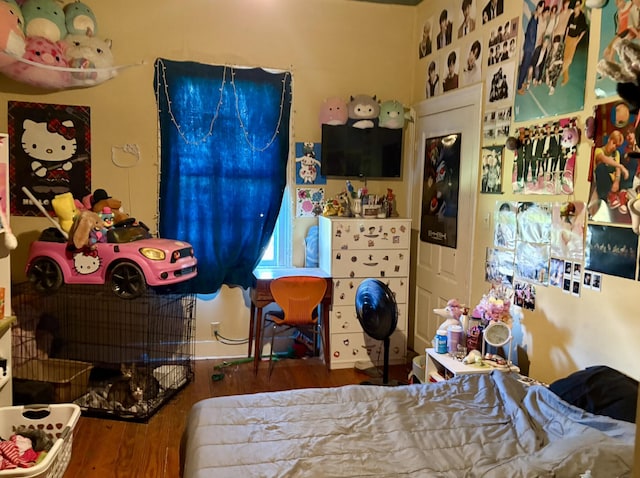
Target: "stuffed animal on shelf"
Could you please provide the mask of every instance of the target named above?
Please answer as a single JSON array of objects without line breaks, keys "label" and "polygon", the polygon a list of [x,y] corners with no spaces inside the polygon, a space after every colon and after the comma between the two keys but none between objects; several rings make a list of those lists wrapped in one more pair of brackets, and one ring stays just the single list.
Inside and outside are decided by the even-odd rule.
[{"label": "stuffed animal on shelf", "polygon": [[25,36],[23,30],[24,22],[19,7],[3,1],[0,4],[0,67],[6,66],[15,62],[24,55],[26,46]]},{"label": "stuffed animal on shelf", "polygon": [[8,65],[1,69],[2,73],[14,80],[34,86],[49,89],[62,89],[70,85],[71,76],[68,71],[40,67],[39,64],[55,67],[69,68],[61,48],[58,44],[42,37],[27,37],[26,42],[26,51],[21,59],[26,61],[17,61]]},{"label": "stuffed animal on shelf", "polygon": [[404,127],[405,121],[405,108],[398,100],[388,100],[380,103],[379,126],[382,127],[392,129],[400,129]]},{"label": "stuffed animal on shelf", "polygon": [[76,203],[71,192],[56,195],[51,201],[52,206],[57,217],[60,226],[65,232],[69,233],[74,221],[75,216],[78,214],[78,210],[76,206]]},{"label": "stuffed animal on shelf", "polygon": [[347,124],[354,127],[362,129],[377,127],[380,111],[380,105],[377,100],[375,95],[373,96],[363,94],[351,96],[348,105],[348,120]]},{"label": "stuffed animal on shelf", "polygon": [[72,72],[71,74],[74,79],[81,80],[84,84],[91,83],[100,83],[115,76],[117,70],[111,68],[114,64],[114,60],[111,48],[112,44],[111,40],[99,38],[91,35],[81,34],[68,35],[60,42],[66,59],[70,67],[81,70],[86,69],[90,69],[84,73],[84,71]]},{"label": "stuffed animal on shelf", "polygon": [[101,213],[105,207],[109,207],[114,215],[113,220],[115,225],[116,224],[130,218],[127,214],[121,211],[122,204],[120,200],[113,198],[103,189],[96,189],[93,194],[91,199],[92,205],[92,210],[96,213]]},{"label": "stuffed animal on shelf", "polygon": [[320,124],[337,125],[343,125],[347,123],[348,117],[348,109],[346,101],[344,99],[337,97],[330,97],[323,101],[319,115]]},{"label": "stuffed animal on shelf", "polygon": [[65,24],[68,34],[72,35],[82,34],[90,36],[95,36],[97,33],[97,23],[95,15],[91,8],[87,5],[79,1],[75,1],[64,6],[63,9],[65,17]]},{"label": "stuffed animal on shelf", "polygon": [[67,29],[65,23],[65,15],[62,7],[54,0],[26,0],[22,6],[22,13],[24,17],[24,32],[27,37],[41,37],[49,40],[54,43],[64,38],[67,34]]}]

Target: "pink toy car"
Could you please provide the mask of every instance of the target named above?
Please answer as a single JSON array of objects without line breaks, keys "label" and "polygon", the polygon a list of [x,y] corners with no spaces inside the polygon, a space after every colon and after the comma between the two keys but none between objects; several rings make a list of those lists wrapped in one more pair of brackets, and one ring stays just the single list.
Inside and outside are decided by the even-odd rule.
[{"label": "pink toy car", "polygon": [[197,263],[192,246],[188,242],[166,239],[152,238],[144,225],[129,224],[123,226],[117,225],[107,232],[107,242],[96,243],[94,248],[77,249],[70,247],[60,233],[53,228],[47,229],[38,240],[31,244],[26,269],[27,277],[37,290],[44,292],[56,291],[63,283],[72,284],[103,284],[110,282],[112,292],[122,298],[136,298],[143,294],[147,286],[168,286],[188,280],[197,275]]}]

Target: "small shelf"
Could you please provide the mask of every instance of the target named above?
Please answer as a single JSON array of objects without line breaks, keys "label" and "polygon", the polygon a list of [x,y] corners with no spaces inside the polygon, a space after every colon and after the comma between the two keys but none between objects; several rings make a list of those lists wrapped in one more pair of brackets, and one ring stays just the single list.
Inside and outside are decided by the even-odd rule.
[{"label": "small shelf", "polygon": [[16,317],[14,316],[8,316],[1,319],[0,320],[0,337],[1,337],[10,329],[12,324],[16,321]]},{"label": "small shelf", "polygon": [[5,376],[3,368],[2,370],[1,367],[2,372],[0,372],[0,391],[10,382],[12,377],[10,369],[6,374]]}]

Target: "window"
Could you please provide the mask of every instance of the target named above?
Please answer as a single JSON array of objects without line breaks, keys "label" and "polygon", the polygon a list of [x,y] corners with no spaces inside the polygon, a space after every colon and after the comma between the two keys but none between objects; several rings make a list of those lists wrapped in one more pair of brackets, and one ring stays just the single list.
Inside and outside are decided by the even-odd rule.
[{"label": "window", "polygon": [[272,236],[259,264],[258,267],[290,267],[292,262],[292,232],[290,199],[288,187],[284,194],[282,203],[276,224]]},{"label": "window", "polygon": [[160,129],[160,155],[159,236],[187,241],[193,246],[198,262],[198,277],[188,282],[195,293],[213,293],[223,284],[248,288],[253,282],[252,272],[258,264],[272,236],[274,236],[272,260],[285,265],[290,243],[290,225],[288,201],[283,201],[287,179],[286,170],[290,144],[291,76],[288,72],[271,72],[262,69],[207,65],[158,59],[155,64],[156,95]]}]

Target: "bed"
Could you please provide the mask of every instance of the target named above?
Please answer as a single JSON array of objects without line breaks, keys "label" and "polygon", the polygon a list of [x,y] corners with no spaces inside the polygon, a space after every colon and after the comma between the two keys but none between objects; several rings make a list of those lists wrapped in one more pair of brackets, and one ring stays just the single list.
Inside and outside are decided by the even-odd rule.
[{"label": "bed", "polygon": [[184,478],[227,477],[517,477],[578,477],[589,469],[594,478],[631,476],[636,424],[600,415],[592,414],[565,401],[544,385],[527,385],[518,374],[494,371],[490,374],[463,375],[444,382],[394,387],[352,385],[334,388],[307,389],[213,398],[196,403],[189,414],[183,438],[183,474]]}]

